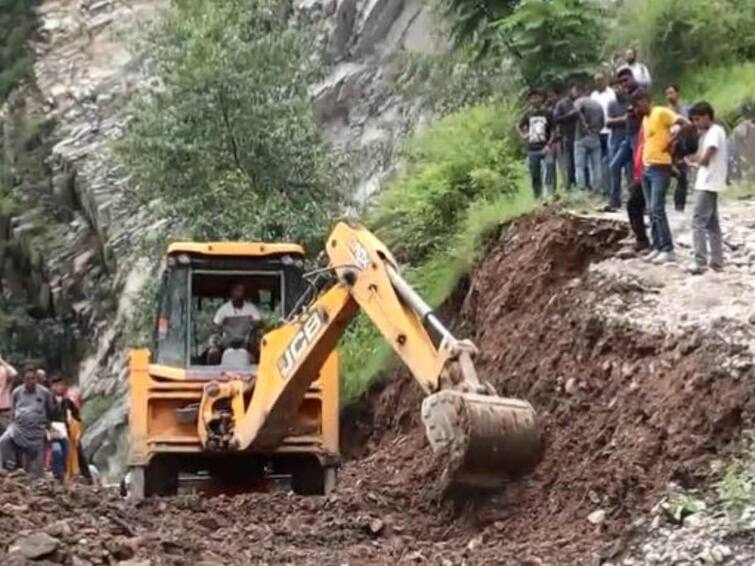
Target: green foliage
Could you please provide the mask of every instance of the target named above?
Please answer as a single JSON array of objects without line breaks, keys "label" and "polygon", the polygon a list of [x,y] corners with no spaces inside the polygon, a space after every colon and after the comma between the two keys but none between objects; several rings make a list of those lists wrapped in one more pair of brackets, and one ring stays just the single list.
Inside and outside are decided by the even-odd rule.
[{"label": "green foliage", "polygon": [[669,81],[679,80],[680,76],[702,67],[727,65],[736,61],[755,58],[755,6],[753,0],[640,0],[626,4],[620,13],[618,23],[612,32],[608,50],[621,50],[630,45],[638,48],[643,59],[650,68],[656,85],[663,86]]},{"label": "green foliage", "polygon": [[14,87],[31,74],[33,67],[33,59],[31,50],[28,44],[36,28],[36,18],[34,10],[39,0],[0,0],[0,103],[7,96]]},{"label": "green foliage", "polygon": [[675,492],[670,495],[668,499],[661,504],[661,508],[664,510],[671,520],[680,525],[687,516],[705,511],[707,506],[703,500],[690,493],[684,492]]},{"label": "green foliage", "polygon": [[[486,236],[503,224],[532,210],[534,206],[531,190],[525,181],[517,183],[515,192],[500,194],[490,199],[482,198],[472,203],[467,209],[455,233],[448,239],[447,247],[436,252],[421,264],[408,268],[403,275],[431,306],[438,307],[451,295],[461,279],[479,259],[484,248],[483,241]],[[360,317],[349,329],[339,345],[341,355],[342,391],[342,403],[347,406],[357,401],[371,385],[379,380],[392,359],[392,350],[366,317]]]},{"label": "green foliage", "polygon": [[326,226],[343,203],[337,168],[319,133],[307,93],[307,85],[316,77],[307,34],[288,25],[284,0],[229,0],[223,3],[185,0],[176,4],[146,38],[146,48],[154,59],[159,87],[141,94],[133,102],[135,117],[116,149],[138,188],[136,197],[144,203],[151,202],[161,216],[175,221],[182,236],[197,239],[255,239],[273,241],[289,240],[319,245]]},{"label": "green foliage", "polygon": [[520,0],[438,0],[437,5],[440,13],[449,24],[451,40],[457,47],[464,46],[471,46],[480,56],[488,54],[496,44],[493,23],[513,12]]},{"label": "green foliage", "polygon": [[755,507],[755,432],[750,431],[744,435],[742,455],[723,467],[720,479],[716,485],[718,495],[725,509],[732,515],[737,518],[749,507]]},{"label": "green foliage", "polygon": [[[399,258],[412,264],[403,274],[431,306],[438,306],[446,300],[479,257],[484,236],[502,223],[531,210],[534,205],[530,188],[524,180],[521,160],[517,153],[518,142],[511,137],[516,108],[508,102],[471,107],[438,121],[414,136],[407,147],[405,168],[399,178],[382,193],[367,219],[367,223]],[[353,403],[380,377],[392,358],[391,348],[381,337],[366,317],[359,317],[341,340],[342,402],[346,405]]]},{"label": "green foliage", "polygon": [[588,0],[523,0],[514,12],[496,23],[501,41],[513,58],[522,78],[528,86],[545,88],[557,84],[562,84],[572,79],[589,77],[600,62],[600,47],[605,39],[606,25],[604,14],[598,3]]},{"label": "green foliage", "polygon": [[682,82],[682,93],[688,101],[704,100],[713,105],[717,115],[717,119],[722,120],[728,127],[733,128],[742,118],[755,118],[755,61],[744,63],[734,63],[729,65],[706,68],[687,73]]},{"label": "green foliage", "polygon": [[436,251],[446,249],[471,203],[479,199],[492,199],[505,192],[514,192],[522,175],[522,169],[517,157],[518,145],[509,138],[516,112],[512,104],[478,106],[447,116],[413,138],[406,149],[404,169],[398,178],[385,189],[367,217],[367,222],[402,261],[418,263]]}]

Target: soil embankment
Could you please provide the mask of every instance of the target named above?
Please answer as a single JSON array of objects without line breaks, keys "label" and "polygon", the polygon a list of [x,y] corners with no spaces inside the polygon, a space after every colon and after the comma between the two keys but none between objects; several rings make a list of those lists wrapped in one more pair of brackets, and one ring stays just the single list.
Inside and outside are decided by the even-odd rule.
[{"label": "soil embankment", "polygon": [[[387,385],[367,395],[359,415],[344,422],[344,434],[354,458],[343,467],[339,492],[327,498],[299,498],[282,493],[206,498],[189,496],[147,501],[135,506],[110,495],[83,488],[68,490],[49,484],[31,489],[23,478],[0,478],[0,552],[26,543],[25,535],[41,536],[53,550],[43,556],[50,564],[111,564],[130,559],[132,564],[251,564],[590,564],[619,555],[633,534],[632,524],[655,504],[670,480],[689,486],[697,485],[710,474],[710,462],[734,451],[739,432],[753,420],[755,380],[723,369],[733,345],[718,335],[694,330],[680,334],[648,333],[618,319],[600,315],[593,307],[607,296],[642,292],[587,267],[615,253],[626,232],[623,223],[544,212],[511,224],[490,241],[490,251],[445,310],[459,335],[472,338],[482,351],[477,368],[504,395],[530,400],[540,414],[548,443],[545,459],[533,475],[485,498],[438,500],[433,491],[433,461],[419,422],[420,393],[407,371],[397,367]],[[22,552],[17,549],[1,563],[12,565]]]}]

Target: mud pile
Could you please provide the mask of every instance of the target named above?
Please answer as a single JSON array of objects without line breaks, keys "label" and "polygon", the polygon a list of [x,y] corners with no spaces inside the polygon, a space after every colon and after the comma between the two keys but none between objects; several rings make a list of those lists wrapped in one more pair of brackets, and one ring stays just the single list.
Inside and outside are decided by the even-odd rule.
[{"label": "mud pile", "polygon": [[83,488],[65,489],[50,483],[31,487],[22,477],[0,478],[0,551],[11,551],[1,564],[23,564],[24,551],[47,550],[37,558],[51,563],[77,564],[206,564],[589,564],[620,555],[633,533],[633,525],[657,500],[669,480],[696,486],[710,474],[710,463],[735,449],[738,432],[752,421],[755,405],[752,374],[736,379],[721,368],[732,347],[719,337],[694,332],[680,338],[645,334],[597,316],[590,306],[609,293],[635,293],[586,270],[590,263],[613,254],[626,231],[621,224],[546,212],[512,224],[490,241],[490,252],[448,306],[446,317],[462,336],[473,338],[482,352],[477,369],[503,394],[530,400],[541,416],[547,439],[546,459],[530,477],[493,496],[438,499],[434,484],[434,464],[419,423],[420,391],[406,371],[397,368],[386,386],[372,391],[364,400],[361,413],[344,421],[344,439],[355,457],[342,469],[340,489],[331,497],[298,498],[282,492],[211,498],[188,496],[130,504],[110,493]]}]

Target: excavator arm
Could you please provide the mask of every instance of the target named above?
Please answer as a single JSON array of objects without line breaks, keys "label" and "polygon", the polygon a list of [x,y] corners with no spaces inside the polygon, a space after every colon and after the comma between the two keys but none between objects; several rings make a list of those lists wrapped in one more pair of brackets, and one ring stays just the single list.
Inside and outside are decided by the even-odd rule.
[{"label": "excavator arm", "polygon": [[[432,448],[448,458],[446,469],[452,482],[485,487],[500,486],[506,478],[528,472],[540,460],[541,444],[533,409],[527,402],[497,397],[493,388],[478,379],[473,362],[476,349],[470,341],[457,341],[400,275],[395,259],[380,241],[365,228],[341,222],[336,225],[326,244],[330,270],[335,274],[336,282],[318,296],[292,320],[262,337],[257,378],[253,384],[233,380],[223,383],[211,382],[206,385],[200,406],[199,435],[204,447],[235,450],[274,450],[291,431],[292,422],[307,391],[349,324],[360,310],[368,316],[409,369],[426,395],[422,409],[422,417]],[[221,439],[210,431],[217,430],[216,402],[229,398],[232,415]],[[252,396],[245,407],[244,397],[250,387]],[[438,335],[434,341],[429,330]]]}]

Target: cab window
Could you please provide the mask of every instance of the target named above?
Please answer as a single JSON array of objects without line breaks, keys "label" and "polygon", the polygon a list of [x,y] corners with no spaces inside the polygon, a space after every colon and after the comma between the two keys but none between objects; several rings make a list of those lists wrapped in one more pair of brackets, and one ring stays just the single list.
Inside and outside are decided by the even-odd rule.
[{"label": "cab window", "polygon": [[187,330],[189,311],[189,300],[188,293],[189,272],[187,268],[173,267],[164,273],[159,296],[159,311],[155,331],[155,363],[176,367],[185,367],[187,359]]}]

